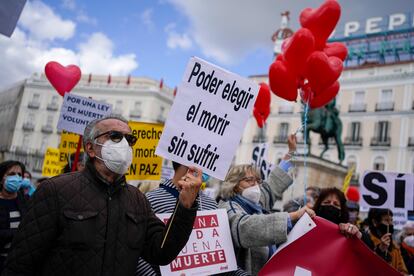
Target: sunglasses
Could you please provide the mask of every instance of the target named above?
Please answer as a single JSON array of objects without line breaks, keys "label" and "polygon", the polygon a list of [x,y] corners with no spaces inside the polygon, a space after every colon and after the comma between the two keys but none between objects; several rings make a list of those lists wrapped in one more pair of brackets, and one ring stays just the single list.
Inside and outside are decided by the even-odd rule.
[{"label": "sunglasses", "polygon": [[119,131],[117,131],[111,130],[98,135],[93,139],[96,139],[102,136],[107,135],[113,142],[118,143],[125,137],[128,143],[131,147],[135,145],[137,141],[137,137],[131,134],[125,134]]}]

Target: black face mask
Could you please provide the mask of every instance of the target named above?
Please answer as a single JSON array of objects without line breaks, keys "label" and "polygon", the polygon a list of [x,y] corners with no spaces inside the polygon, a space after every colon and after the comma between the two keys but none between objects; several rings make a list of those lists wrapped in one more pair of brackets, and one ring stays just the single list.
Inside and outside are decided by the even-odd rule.
[{"label": "black face mask", "polygon": [[389,233],[393,234],[394,232],[394,228],[392,224],[387,226],[386,224],[380,223],[377,227],[378,231],[380,232],[381,236],[387,234],[385,233]]},{"label": "black face mask", "polygon": [[341,210],[331,205],[321,205],[318,210],[317,215],[330,221],[336,224],[339,224],[341,221]]}]

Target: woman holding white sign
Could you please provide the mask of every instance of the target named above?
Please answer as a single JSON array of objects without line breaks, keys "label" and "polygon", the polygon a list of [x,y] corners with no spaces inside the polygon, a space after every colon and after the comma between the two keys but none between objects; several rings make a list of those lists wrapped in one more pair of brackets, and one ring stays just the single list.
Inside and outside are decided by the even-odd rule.
[{"label": "woman holding white sign", "polygon": [[290,213],[283,212],[273,213],[269,213],[276,199],[280,199],[284,191],[292,184],[293,179],[286,173],[291,165],[290,161],[291,155],[296,149],[296,140],[295,135],[290,135],[288,139],[289,153],[285,155],[279,166],[272,171],[269,176],[268,182],[262,182],[260,175],[252,165],[239,165],[231,168],[222,186],[221,197],[224,201],[220,201],[220,207],[227,209],[233,241],[235,247],[237,262],[239,266],[247,272],[253,275],[257,275],[259,271],[276,250],[276,245],[286,241],[288,232],[292,227],[292,223],[296,221],[306,212],[313,218],[315,215],[314,211],[305,206],[297,211]]}]

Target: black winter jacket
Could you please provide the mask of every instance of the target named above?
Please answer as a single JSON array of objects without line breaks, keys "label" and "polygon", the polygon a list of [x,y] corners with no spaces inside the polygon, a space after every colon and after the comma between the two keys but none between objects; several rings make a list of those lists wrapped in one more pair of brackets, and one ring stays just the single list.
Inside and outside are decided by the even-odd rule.
[{"label": "black winter jacket", "polygon": [[86,169],[82,172],[70,173],[55,177],[42,183],[31,200],[29,209],[22,222],[12,244],[12,249],[6,262],[6,267],[2,275],[73,275],[77,276],[110,275],[133,275],[140,256],[149,262],[154,264],[165,265],[171,262],[187,242],[191,232],[196,213],[197,205],[188,210],[179,204],[166,242],[163,248],[160,247],[167,227],[155,216],[145,196],[136,188],[125,183],[124,176],[111,185],[99,175],[92,164],[88,163]]}]

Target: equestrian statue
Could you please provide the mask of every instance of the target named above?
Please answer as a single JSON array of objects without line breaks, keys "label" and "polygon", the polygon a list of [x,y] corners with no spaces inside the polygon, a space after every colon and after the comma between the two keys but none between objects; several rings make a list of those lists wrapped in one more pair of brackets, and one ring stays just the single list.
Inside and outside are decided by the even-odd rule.
[{"label": "equestrian statue", "polygon": [[[323,107],[315,109],[309,110],[307,118],[307,122],[306,131],[304,135],[309,146],[309,154],[310,152],[310,142],[309,135],[310,131],[312,131],[320,134],[322,140],[324,145],[324,149],[321,153],[320,156],[322,159],[324,154],[329,148],[328,144],[329,138],[333,137],[336,141],[338,153],[338,158],[341,164],[345,157],[344,147],[341,139],[342,131],[342,123],[339,117],[339,110],[335,107],[336,102],[335,99]],[[304,112],[302,112],[302,124],[304,124]]]}]

